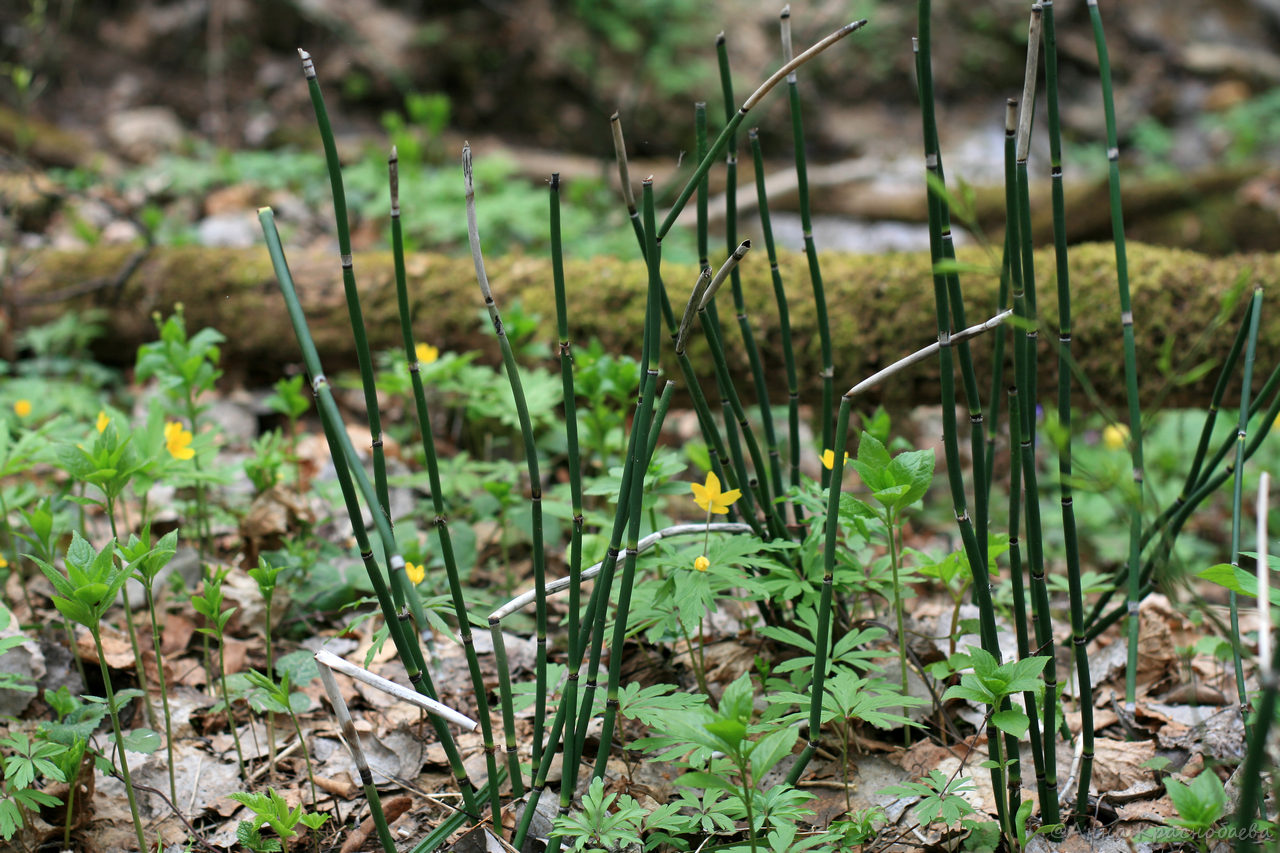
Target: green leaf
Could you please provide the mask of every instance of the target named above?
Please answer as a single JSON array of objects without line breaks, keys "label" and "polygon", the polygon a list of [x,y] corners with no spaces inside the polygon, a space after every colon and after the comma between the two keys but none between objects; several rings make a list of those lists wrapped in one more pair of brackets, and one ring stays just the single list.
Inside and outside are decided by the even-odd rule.
[{"label": "green leaf", "polygon": [[121,742],[123,746],[128,751],[145,754],[151,754],[160,748],[161,744],[160,736],[156,732],[149,729],[141,728],[124,733]]},{"label": "green leaf", "polygon": [[991,720],[992,724],[1002,731],[1019,738],[1026,732],[1030,724],[1029,718],[1024,712],[1014,709],[999,711],[992,715]]},{"label": "green leaf", "polygon": [[741,790],[736,784],[720,776],[700,771],[692,771],[682,775],[675,780],[676,785],[700,788],[710,790],[722,790],[732,794],[738,794]]}]

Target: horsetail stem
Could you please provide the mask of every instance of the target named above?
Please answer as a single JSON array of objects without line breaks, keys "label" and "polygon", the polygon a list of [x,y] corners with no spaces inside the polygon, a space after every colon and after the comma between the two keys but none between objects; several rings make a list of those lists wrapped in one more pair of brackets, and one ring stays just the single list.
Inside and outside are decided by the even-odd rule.
[{"label": "horsetail stem", "polygon": [[[787,76],[789,105],[791,118],[798,198],[804,245],[815,308],[823,366],[821,375],[822,393],[821,435],[823,449],[834,447],[834,361],[823,279],[812,227],[810,197],[807,176],[806,146],[797,76],[793,69]],[[782,11],[780,17],[781,40],[784,62],[790,66],[793,60],[789,3]],[[821,474],[821,483],[824,488],[830,485],[831,471],[824,468]]]},{"label": "horsetail stem", "polygon": [[[937,274],[937,266],[942,259],[942,224],[938,193],[931,186],[927,190],[931,258],[935,271],[933,279],[940,368],[945,461],[954,511],[972,574],[974,597],[979,608],[981,645],[999,662],[1001,658],[984,548],[979,545],[967,508],[959,456],[955,407],[954,368],[950,325],[951,313],[945,277]],[[930,16],[932,0],[917,0],[917,73],[926,174],[938,166],[937,136],[932,73]],[[1002,776],[997,768],[991,768],[991,777],[999,814],[1006,826],[1010,821],[1004,793],[1001,789]]]},{"label": "horsetail stem", "polygon": [[[739,267],[735,264],[730,271],[730,287],[739,328],[751,373],[754,394],[759,410],[769,462],[769,468],[757,470],[756,475],[762,483],[762,492],[769,496],[769,504],[783,493],[781,462],[764,369],[759,350],[746,308]],[[729,139],[726,148],[726,250],[732,254],[737,246],[737,145],[736,135]],[[732,120],[734,97],[725,37],[723,32],[716,37],[716,48],[724,103],[726,122]]]},{"label": "horsetail stem", "polygon": [[537,763],[541,755],[546,719],[547,612],[545,598],[545,551],[543,541],[542,502],[542,487],[536,448],[528,408],[514,355],[485,271],[477,227],[471,152],[470,144],[464,144],[462,157],[468,236],[477,281],[502,352],[504,365],[515,402],[524,447],[531,494],[532,536],[532,555],[535,589],[539,591],[536,612],[535,714],[533,725],[533,763]]},{"label": "horsetail stem", "polygon": [[1126,706],[1131,712],[1135,706],[1139,626],[1138,609],[1141,592],[1141,546],[1143,491],[1143,447],[1141,413],[1139,400],[1133,313],[1130,295],[1120,184],[1118,139],[1109,58],[1097,0],[1086,0],[1095,40],[1106,125],[1109,196],[1124,349],[1126,392],[1128,407],[1134,493],[1129,511],[1128,590],[1128,658],[1126,674]]},{"label": "horsetail stem", "polygon": [[645,259],[648,270],[648,281],[644,333],[646,345],[654,354],[642,379],[641,394],[636,419],[631,430],[635,438],[632,464],[634,469],[628,499],[628,524],[626,552],[615,615],[600,749],[593,772],[593,778],[603,778],[604,770],[611,747],[612,734],[619,702],[618,691],[623,644],[625,639],[635,568],[638,555],[639,530],[642,519],[643,488],[648,462],[646,453],[657,378],[658,296],[660,285],[660,244],[656,235],[652,179],[643,183],[642,212],[646,241]]},{"label": "horsetail stem", "polygon": [[795,785],[818,745],[831,631],[831,618],[834,571],[839,529],[839,504],[843,478],[844,451],[848,438],[849,419],[853,398],[850,393],[841,398],[835,432],[838,443],[832,447],[833,457],[831,484],[828,489],[826,518],[824,531],[825,541],[823,552],[823,578],[819,604],[817,633],[814,637],[815,649],[810,690],[810,703],[808,725],[808,741],[788,774],[787,784]]},{"label": "horsetail stem", "polygon": [[306,50],[298,50],[322,141],[331,188],[345,295],[355,343],[370,430],[378,508],[386,519],[390,520],[389,498],[379,410],[371,356],[355,278],[345,191],[334,137],[312,57]]},{"label": "horsetail stem", "polygon": [[1037,779],[1043,820],[1050,825],[1059,823],[1056,758],[1057,671],[1054,635],[1047,588],[1040,509],[1040,499],[1035,458],[1037,379],[1038,321],[1027,160],[1029,153],[1043,15],[1042,7],[1038,3],[1031,6],[1026,67],[1015,151],[1015,166],[1020,236],[1022,247],[1023,291],[1021,316],[1026,324],[1021,367],[1018,379],[1019,387],[1028,389],[1021,402],[1020,444],[1032,606],[1032,620],[1036,641],[1036,654],[1045,656],[1047,661],[1042,673],[1045,691],[1042,703],[1043,724],[1040,733],[1042,739],[1043,777]]},{"label": "horsetail stem", "polygon": [[[1263,291],[1259,286],[1254,292],[1241,382],[1241,398],[1238,419],[1232,500],[1231,565],[1235,568],[1239,568],[1245,452],[1248,427],[1250,398]],[[1232,589],[1229,598],[1231,629],[1231,641],[1238,696],[1247,734],[1253,735],[1253,727],[1249,723],[1249,704],[1243,669],[1243,655],[1240,636],[1238,594]]]},{"label": "horsetail stem", "polygon": [[[756,129],[751,129],[748,133],[752,149],[759,216],[767,253],[777,309],[788,389],[788,425],[790,485],[793,489],[798,489],[800,484],[799,391],[789,316],[789,307],[785,288],[779,268],[771,223],[764,177],[763,156]],[[803,519],[802,504],[797,500],[793,505],[794,521],[798,528]]]},{"label": "horsetail stem", "polygon": [[[367,501],[373,508],[372,489],[362,467],[352,462],[356,457],[324,373],[297,294],[270,208],[261,208],[259,216],[273,267],[311,382],[338,480],[362,560],[387,624],[389,634],[406,669],[407,676],[417,692],[434,699],[436,694],[430,675],[423,667],[416,632],[406,633],[405,621],[396,616],[397,609],[374,555],[366,530],[352,475],[353,470]],[[452,734],[442,721],[433,717],[432,722],[458,784],[468,816],[475,822],[481,818],[468,776]],[[384,548],[389,563],[399,562],[400,575],[404,576],[403,559],[397,552],[391,538],[392,548]],[[376,510],[371,515],[380,528],[390,528]]]},{"label": "horsetail stem", "polygon": [[[460,638],[466,658],[486,752],[488,777],[495,782],[489,785],[490,804],[494,814],[499,814],[501,810],[495,753],[496,749],[486,687],[476,651],[445,508],[436,447],[411,324],[411,308],[408,296],[399,195],[398,154],[393,147],[388,163],[391,215],[393,260],[402,342],[412,387],[419,432],[425,454],[434,515],[433,524],[436,530]],[[513,788],[519,785],[519,772],[511,772]]]},{"label": "horsetail stem", "polygon": [[1259,629],[1258,676],[1262,691],[1255,728],[1248,742],[1247,753],[1242,767],[1239,800],[1233,824],[1234,836],[1238,841],[1237,850],[1248,851],[1253,849],[1255,816],[1260,814],[1261,801],[1259,795],[1264,775],[1262,768],[1266,758],[1270,730],[1275,718],[1277,693],[1280,682],[1276,675],[1280,667],[1280,645],[1276,645],[1274,653],[1270,651],[1271,633],[1269,567],[1267,527],[1269,475],[1265,470],[1260,476],[1256,515],[1257,525],[1257,545]]},{"label": "horsetail stem", "polygon": [[[765,463],[730,374],[719,334],[713,323],[702,322],[702,328],[710,349],[725,397],[739,428],[742,440],[750,457],[756,478],[746,480],[757,492],[756,498],[758,510],[763,514],[772,538],[785,537],[785,526],[780,519],[768,485],[768,474]],[[743,241],[726,262],[725,267],[732,269],[750,247],[750,241]],[[715,279],[702,298],[699,308],[699,316],[705,318],[707,309],[716,291]],[[739,455],[738,464],[741,478],[746,476],[745,462]]]},{"label": "horsetail stem", "polygon": [[[569,673],[562,701],[566,708],[564,719],[576,720],[577,691],[582,652],[579,645],[581,562],[582,558],[583,508],[581,465],[579,455],[573,361],[569,334],[560,223],[559,175],[553,173],[550,184],[550,218],[551,248],[566,432],[567,457],[573,518],[570,544],[568,638]],[[573,739],[565,738],[561,793],[561,809],[566,812],[575,792],[577,773],[577,744]],[[547,752],[553,752],[556,741],[554,737]]]},{"label": "horsetail stem", "polygon": [[1046,95],[1050,152],[1050,167],[1059,324],[1058,416],[1064,438],[1059,448],[1059,485],[1070,602],[1072,641],[1076,666],[1078,705],[1081,715],[1082,748],[1075,807],[1076,823],[1083,828],[1088,822],[1088,800],[1094,755],[1093,695],[1085,637],[1083,593],[1081,581],[1079,548],[1072,490],[1071,433],[1071,308],[1061,141],[1056,38],[1053,0],[1042,0]]}]

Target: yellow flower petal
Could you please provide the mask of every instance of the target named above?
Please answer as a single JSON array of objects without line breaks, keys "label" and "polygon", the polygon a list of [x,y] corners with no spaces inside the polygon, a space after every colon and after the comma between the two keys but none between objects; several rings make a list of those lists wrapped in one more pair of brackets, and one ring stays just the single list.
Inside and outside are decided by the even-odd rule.
[{"label": "yellow flower petal", "polygon": [[439,356],[439,349],[433,346],[425,343],[418,343],[415,348],[415,353],[417,360],[420,364],[430,364],[438,360]]},{"label": "yellow flower petal", "polygon": [[26,399],[19,399],[14,403],[13,408],[16,415],[21,418],[25,418],[31,414],[32,410],[32,405],[30,401]]},{"label": "yellow flower petal", "polygon": [[709,559],[705,556],[699,556],[695,559],[694,568],[696,571],[703,572],[707,571],[710,564]]},{"label": "yellow flower petal", "polygon": [[1103,444],[1108,448],[1114,450],[1120,449],[1126,446],[1129,436],[1129,428],[1123,424],[1111,424],[1104,429],[1102,435]]},{"label": "yellow flower petal", "polygon": [[103,433],[110,422],[110,419],[103,409],[98,413],[95,426],[98,433]]},{"label": "yellow flower petal", "polygon": [[414,585],[421,583],[425,576],[425,570],[423,566],[410,562],[406,562],[405,567],[406,574],[410,582]]},{"label": "yellow flower petal", "polygon": [[173,458],[184,461],[192,459],[195,455],[194,449],[190,447],[193,437],[192,433],[186,430],[180,422],[172,421],[165,424],[164,433],[166,448]]},{"label": "yellow flower petal", "polygon": [[0,569],[8,568],[9,564],[8,560],[2,555],[0,555]]},{"label": "yellow flower petal", "polygon": [[718,478],[713,472],[708,472],[705,484],[690,484],[696,504],[703,510],[715,514],[727,514],[729,507],[741,497],[741,492],[736,488],[723,493]]},{"label": "yellow flower petal", "polygon": [[[821,456],[821,461],[824,467],[829,470],[833,470],[835,458],[833,449],[825,449]],[[844,460],[847,461],[849,457],[848,452],[844,452]]]}]

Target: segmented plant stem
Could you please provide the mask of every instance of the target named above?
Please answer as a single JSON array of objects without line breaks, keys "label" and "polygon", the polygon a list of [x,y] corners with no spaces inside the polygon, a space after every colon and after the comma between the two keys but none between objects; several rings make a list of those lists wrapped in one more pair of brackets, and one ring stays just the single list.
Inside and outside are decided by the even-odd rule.
[{"label": "segmented plant stem", "polygon": [[[739,268],[736,264],[730,271],[730,286],[737,320],[751,372],[754,395],[758,406],[770,466],[766,469],[758,469],[755,474],[761,481],[763,493],[769,496],[770,505],[783,491],[781,461],[763,364],[746,309]],[[727,252],[732,253],[737,246],[737,144],[736,135],[727,142],[726,163],[726,216],[725,221]],[[720,33],[715,41],[727,123],[733,116],[733,88],[724,33]]]},{"label": "segmented plant stem", "polygon": [[[412,386],[420,437],[423,445],[434,513],[433,522],[436,531],[460,638],[466,658],[486,752],[488,777],[497,779],[496,748],[486,686],[481,672],[448,523],[433,432],[413,334],[405,264],[398,177],[398,155],[393,147],[388,163],[393,257],[399,319],[403,348]],[[508,742],[508,758],[514,764],[510,776],[514,789],[518,789],[520,778],[514,756],[513,730]],[[493,784],[489,786],[491,809],[495,815],[500,813],[499,785]],[[509,691],[503,695],[504,702],[509,698]]]},{"label": "segmented plant stem", "polygon": [[379,410],[371,357],[355,277],[345,194],[340,162],[329,118],[312,58],[307,51],[298,49],[323,145],[331,188],[345,295],[356,348],[367,412],[374,466],[374,479],[380,511],[389,522],[390,512],[385,460]]},{"label": "segmented plant stem", "polygon": [[532,558],[535,588],[538,592],[536,611],[535,710],[533,725],[533,761],[536,765],[540,759],[546,721],[547,612],[545,598],[545,557],[542,516],[542,487],[536,448],[527,404],[514,355],[486,274],[480,245],[475,208],[475,193],[472,169],[471,148],[464,144],[462,157],[469,241],[476,275],[483,299],[501,348],[504,365],[515,402],[524,447],[531,494],[532,536]]},{"label": "segmented plant stem", "polygon": [[[793,71],[787,75],[789,103],[792,127],[798,198],[803,238],[815,308],[823,366],[821,377],[822,383],[822,403],[821,430],[823,451],[834,446],[834,362],[824,284],[812,226],[810,196],[807,175],[807,155],[797,75]],[[781,37],[784,62],[792,63],[792,48],[790,10],[789,4],[781,14]],[[824,468],[821,474],[821,482],[824,488],[830,485],[831,471]]]},{"label": "segmented plant stem", "polygon": [[831,619],[834,569],[840,525],[840,495],[843,481],[844,451],[848,438],[849,420],[853,398],[852,393],[846,393],[841,400],[836,423],[831,483],[828,492],[827,512],[824,531],[823,578],[819,602],[817,633],[814,638],[815,652],[809,698],[808,740],[786,778],[789,785],[795,785],[817,748],[820,731],[822,706],[831,640]]},{"label": "segmented plant stem", "polygon": [[[408,612],[399,612],[374,556],[367,534],[357,493],[357,486],[371,507],[376,506],[376,497],[363,468],[353,462],[356,456],[322,367],[299,300],[270,208],[261,208],[259,218],[273,266],[316,398],[318,409],[360,555],[386,621],[390,636],[405,667],[408,679],[416,691],[432,699],[438,698],[429,673],[425,670],[417,634],[410,626]],[[444,722],[432,716],[432,724],[443,747],[460,790],[467,815],[474,821],[481,819],[474,793],[453,736]],[[393,582],[397,576],[407,586],[403,557],[399,554],[387,520],[374,510],[372,516],[382,539]],[[409,585],[411,601],[417,601],[416,591]]]},{"label": "segmented plant stem", "polygon": [[[1249,406],[1263,291],[1260,287],[1255,289],[1252,300],[1249,327],[1241,383],[1241,397],[1237,428],[1232,499],[1231,564],[1235,569],[1239,567],[1243,511],[1242,503],[1245,455],[1249,415]],[[1243,654],[1240,636],[1238,594],[1232,589],[1229,598],[1233,659],[1238,697],[1247,732],[1252,734],[1249,718],[1250,705],[1243,670]]]},{"label": "segmented plant stem", "polygon": [[1057,50],[1053,0],[1042,0],[1046,95],[1050,152],[1050,170],[1059,319],[1058,376],[1058,420],[1063,434],[1059,450],[1059,485],[1070,602],[1072,638],[1077,680],[1077,703],[1081,716],[1082,749],[1075,806],[1076,823],[1082,827],[1088,824],[1090,786],[1094,756],[1093,696],[1085,636],[1083,593],[1081,581],[1079,548],[1072,491],[1071,318],[1070,279],[1068,257],[1061,143]]},{"label": "segmented plant stem", "polygon": [[[756,129],[751,129],[748,133],[752,149],[757,194],[758,210],[767,253],[777,309],[788,391],[788,435],[790,484],[793,489],[798,489],[800,484],[799,387],[789,318],[790,314],[786,292],[777,259],[777,255],[771,223],[764,177],[763,156]],[[797,500],[793,505],[794,519],[798,531],[803,518],[802,504]]]},{"label": "segmented plant stem", "polygon": [[[569,671],[561,702],[566,708],[565,719],[576,720],[579,673],[582,655],[579,645],[582,538],[584,524],[581,469],[579,454],[572,349],[569,333],[560,223],[559,175],[553,173],[550,184],[550,218],[552,263],[566,432],[566,448],[572,511],[569,568],[568,641]],[[567,813],[575,792],[577,778],[578,744],[569,737],[562,746],[564,750],[560,806],[562,815]],[[552,738],[548,752],[553,752],[556,739]]]},{"label": "segmented plant stem", "polygon": [[[979,546],[967,506],[959,455],[955,412],[954,363],[950,329],[951,313],[945,277],[935,274],[933,278],[941,379],[944,449],[948,478],[955,515],[973,577],[974,597],[979,608],[981,645],[998,661],[1002,659],[998,641],[988,572],[983,548]],[[937,166],[938,153],[932,144],[937,138],[932,72],[930,18],[932,0],[918,0],[917,37],[918,52],[917,73],[922,118],[926,175]],[[942,225],[938,194],[931,188],[927,191],[931,255],[935,268],[942,259]],[[1000,774],[992,768],[992,781],[1003,822],[1008,823],[1008,813]]]},{"label": "segmented plant stem", "polygon": [[1133,311],[1131,302],[1121,198],[1118,139],[1109,58],[1097,0],[1086,0],[1095,39],[1106,124],[1109,195],[1124,348],[1126,391],[1128,409],[1134,492],[1129,510],[1128,591],[1128,657],[1126,675],[1126,707],[1131,711],[1135,706],[1139,624],[1138,610],[1141,593],[1141,545],[1143,492],[1143,449],[1141,413],[1139,400]]},{"label": "segmented plant stem", "polygon": [[1036,641],[1036,654],[1045,656],[1047,661],[1042,673],[1045,689],[1042,705],[1043,722],[1042,730],[1043,779],[1037,779],[1043,818],[1047,824],[1059,824],[1056,761],[1056,740],[1057,684],[1055,642],[1046,581],[1036,458],[1038,316],[1029,189],[1028,163],[1040,40],[1043,18],[1042,7],[1037,3],[1032,6],[1029,26],[1027,59],[1015,154],[1015,176],[1017,191],[1019,234],[1022,250],[1023,293],[1019,313],[1025,324],[1025,338],[1018,378],[1021,406],[1020,443],[1032,605],[1032,620]]},{"label": "segmented plant stem", "polygon": [[618,707],[618,689],[634,575],[638,553],[639,531],[642,518],[643,486],[648,462],[646,454],[657,379],[658,307],[660,244],[656,236],[652,180],[643,183],[642,209],[646,238],[646,260],[649,282],[644,329],[646,347],[655,353],[644,376],[639,407],[633,430],[635,436],[633,466],[635,471],[630,485],[627,544],[614,624],[600,748],[593,773],[593,778],[602,778],[611,747],[612,735]]}]

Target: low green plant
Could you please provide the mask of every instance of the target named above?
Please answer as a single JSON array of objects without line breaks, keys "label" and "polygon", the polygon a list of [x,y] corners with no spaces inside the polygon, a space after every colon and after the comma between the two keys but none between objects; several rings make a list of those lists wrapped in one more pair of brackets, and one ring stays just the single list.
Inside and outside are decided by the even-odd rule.
[{"label": "low green plant", "polygon": [[1201,853],[1207,853],[1212,848],[1217,824],[1227,816],[1227,797],[1222,782],[1212,769],[1206,768],[1188,784],[1170,776],[1164,780],[1165,788],[1178,816],[1168,818],[1166,827],[1155,827],[1145,830],[1136,837],[1134,841],[1162,843],[1176,842],[1193,844]]},{"label": "low green plant", "polygon": [[295,470],[295,483],[300,489],[302,484],[301,462],[297,450],[299,420],[310,408],[311,403],[310,398],[303,390],[303,376],[301,374],[280,379],[273,386],[274,391],[263,400],[266,406],[284,416],[287,421],[287,433],[289,444],[288,459],[293,463]]},{"label": "low green plant", "polygon": [[96,550],[77,531],[73,531],[72,539],[65,556],[66,575],[48,562],[32,557],[56,591],[52,602],[64,617],[87,628],[93,637],[104,684],[105,700],[112,722],[121,775],[125,786],[140,851],[148,850],[126,755],[126,744],[120,723],[117,696],[112,686],[101,635],[101,622],[131,574],[116,563],[114,539],[100,550]]},{"label": "low green plant", "polygon": [[[292,689],[290,674],[287,670],[281,673],[278,683],[257,670],[249,670],[244,677],[252,690],[247,699],[254,710],[267,713],[269,724],[268,737],[272,738],[274,734],[273,724],[269,723],[277,713],[287,714],[291,720],[305,759],[313,804],[319,801],[310,754],[298,717],[310,707],[310,701],[306,694]],[[274,773],[274,740],[270,744],[270,757]]]},{"label": "low green plant", "polygon": [[[228,797],[250,809],[254,814],[253,820],[240,822],[237,827],[237,840],[256,853],[273,853],[291,848],[289,842],[297,838],[305,838],[308,832],[317,830],[328,820],[328,815],[308,812],[300,805],[290,810],[286,801],[271,787],[266,793],[234,792]],[[261,828],[267,825],[275,834],[274,838],[261,836]]]},{"label": "low green plant", "polygon": [[[150,526],[143,528],[141,536],[131,535],[128,543],[120,549],[120,556],[142,587],[152,629],[152,643],[157,665],[158,685],[162,700],[164,718],[167,761],[171,801],[177,803],[171,713],[162,652],[160,624],[156,612],[154,586],[156,577],[175,555],[177,547],[177,530],[169,531],[152,546]],[[143,666],[140,659],[139,670]]]},{"label": "low green plant", "polygon": [[190,600],[192,607],[205,621],[196,629],[217,643],[218,653],[218,679],[221,696],[220,706],[225,712],[229,729],[234,743],[241,777],[247,779],[247,774],[226,673],[224,640],[226,627],[237,607],[223,607],[223,584],[230,571],[228,566],[208,573],[202,585],[203,594],[192,594]]},{"label": "low green plant", "polygon": [[922,499],[932,481],[934,466],[933,451],[904,451],[893,457],[879,439],[864,430],[858,445],[858,456],[849,462],[867,487],[878,507],[853,497],[841,504],[843,510],[846,504],[856,513],[862,513],[881,522],[886,536],[889,562],[892,574],[893,603],[896,621],[902,691],[904,695],[908,693],[907,670],[907,637],[905,631],[904,605],[905,585],[900,577],[902,546],[902,518],[904,511]]},{"label": "low green plant", "polygon": [[30,813],[39,813],[40,808],[61,805],[61,800],[43,791],[36,781],[65,783],[69,780],[57,763],[57,759],[69,750],[61,744],[41,739],[31,739],[24,732],[16,731],[0,739],[0,748],[8,754],[0,753],[0,765],[4,769],[0,785],[0,840],[11,841],[23,827],[30,827]]},{"label": "low green plant", "polygon": [[722,790],[727,796],[726,807],[739,812],[746,822],[745,832],[750,850],[757,851],[767,819],[771,814],[769,793],[759,789],[761,781],[791,750],[798,737],[797,727],[779,722],[753,723],[753,699],[755,691],[749,675],[743,675],[725,688],[716,709],[704,704],[687,710],[669,712],[657,725],[655,734],[636,743],[661,760],[677,758],[690,770],[677,779],[677,785],[707,790]]}]

